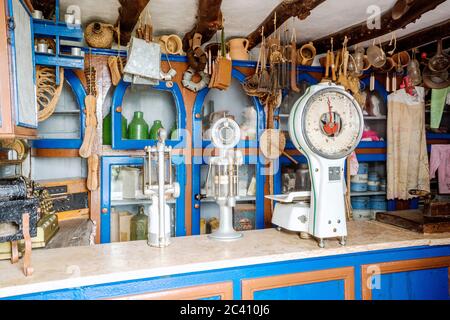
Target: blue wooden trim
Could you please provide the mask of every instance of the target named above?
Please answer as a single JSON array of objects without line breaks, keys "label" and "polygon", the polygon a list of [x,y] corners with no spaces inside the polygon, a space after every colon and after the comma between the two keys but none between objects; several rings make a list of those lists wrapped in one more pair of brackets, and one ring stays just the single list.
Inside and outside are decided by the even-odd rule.
[{"label": "blue wooden trim", "polygon": [[[101,224],[100,243],[110,243],[111,240],[110,235],[111,191],[111,178],[112,166],[144,165],[144,157],[116,156],[101,157],[101,215],[100,220]],[[186,236],[185,223],[185,196],[186,172],[184,155],[176,155],[172,157],[172,162],[175,167],[176,173],[176,178],[180,185],[180,195],[176,202],[176,210],[175,219],[176,221],[175,236]],[[102,211],[106,208],[106,212]]]},{"label": "blue wooden trim", "polygon": [[450,133],[444,134],[446,133],[428,133],[426,134],[427,140],[450,140]]},{"label": "blue wooden trim", "polygon": [[65,40],[82,41],[83,39],[83,30],[81,26],[71,25],[70,26],[64,22],[58,21],[49,20],[41,19],[33,19],[34,31],[35,35],[43,36],[58,37]]},{"label": "blue wooden trim", "polygon": [[387,142],[385,141],[361,141],[358,145],[357,149],[366,149],[383,148],[387,148]]},{"label": "blue wooden trim", "polygon": [[359,162],[374,162],[379,161],[383,162],[387,160],[387,155],[385,154],[358,154],[357,152],[357,158]]},{"label": "blue wooden trim", "polygon": [[82,57],[67,55],[59,55],[59,56],[52,54],[40,53],[36,53],[36,65],[52,66],[56,66],[65,68],[76,69],[84,69],[84,58]]},{"label": "blue wooden trim", "polygon": [[87,94],[82,83],[72,70],[68,69],[65,69],[64,72],[65,79],[71,88],[76,98],[78,105],[80,109],[80,131],[81,135],[79,139],[40,139],[31,141],[34,148],[47,149],[80,149],[84,135],[85,129],[85,123],[86,117],[84,112],[85,108],[85,99]]},{"label": "blue wooden trim", "polygon": [[[192,121],[193,119],[193,137],[192,142],[194,148],[214,148],[211,142],[207,140],[203,140],[202,133],[202,119],[196,117],[197,114],[201,114],[203,105],[208,94],[210,89],[208,88],[204,88],[198,92],[194,103],[193,110]],[[265,127],[265,118],[264,107],[261,103],[259,99],[255,97],[251,97],[254,105],[257,112],[257,133],[258,141],[240,141],[237,147],[240,148],[259,148],[259,138],[263,132]],[[238,80],[242,84],[245,80],[246,76],[238,70],[233,68],[232,71],[232,77]]]},{"label": "blue wooden trim", "polygon": [[[20,114],[19,105],[18,85],[17,72],[17,65],[15,33],[15,29],[10,30],[8,26],[6,28],[9,35],[10,43],[11,51],[10,49],[12,59],[11,64],[11,74],[13,75],[12,88],[12,93],[15,112],[17,116],[16,119],[16,125],[21,127],[35,129],[37,128],[37,123],[36,125],[32,125],[25,123],[19,122],[19,112]],[[23,0],[19,0],[19,2],[23,7],[29,16],[30,18],[30,31],[32,39],[30,39],[34,44],[33,31],[33,26],[30,12],[27,7],[24,3]],[[14,18],[14,16],[12,0],[8,0],[6,4],[7,16]],[[32,55],[33,62],[35,61],[34,46],[31,53]],[[35,84],[35,70],[33,70],[33,80]]]},{"label": "blue wooden trim", "polygon": [[318,68],[316,67],[310,67],[302,66],[302,68],[299,68],[300,73],[297,74],[297,83],[302,82],[300,81],[305,81],[309,83],[309,85],[315,85],[320,82],[319,81],[308,73],[309,72],[313,72],[315,71],[310,69],[314,68]]},{"label": "blue wooden trim", "polygon": [[[121,112],[117,112],[117,107],[122,106],[124,96],[130,84],[121,80],[115,89],[112,101],[112,111],[112,149],[119,150],[134,150],[143,149],[147,146],[155,146],[158,142],[155,140],[140,140],[122,139]],[[159,85],[153,86],[148,86],[149,90],[153,90],[167,91],[171,92],[174,98],[177,111],[176,120],[177,118],[177,129],[186,129],[186,112],[182,95],[178,85],[174,82],[172,87],[168,87],[166,82],[160,80]],[[179,134],[180,138],[176,140],[167,140],[166,144],[176,149],[181,149],[185,147],[187,138],[185,130],[180,130]]]},{"label": "blue wooden trim", "polygon": [[[241,280],[312,271],[325,270],[334,268],[349,267],[354,267],[355,299],[362,300],[362,288],[361,277],[361,265],[397,261],[438,257],[450,256],[450,246],[418,246],[411,247],[346,254],[334,256],[328,256],[286,261],[220,269],[201,272],[196,272],[160,277],[156,277],[72,288],[30,294],[6,298],[5,300],[28,300],[37,299],[41,300],[62,299],[101,299],[168,290],[178,288],[228,281],[233,281],[234,299],[238,300],[242,298],[241,293]],[[317,295],[321,292],[312,292]]]}]

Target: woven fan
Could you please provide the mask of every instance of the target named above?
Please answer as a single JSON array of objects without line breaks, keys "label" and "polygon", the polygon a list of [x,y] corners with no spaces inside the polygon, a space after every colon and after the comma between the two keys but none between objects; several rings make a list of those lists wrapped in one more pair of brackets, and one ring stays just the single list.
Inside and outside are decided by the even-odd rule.
[{"label": "woven fan", "polygon": [[38,121],[40,122],[44,121],[50,117],[53,113],[59,100],[60,95],[62,91],[64,80],[64,69],[60,67],[60,83],[58,87],[56,84],[56,78],[55,69],[47,67],[37,66],[36,69],[36,89],[38,109]]}]

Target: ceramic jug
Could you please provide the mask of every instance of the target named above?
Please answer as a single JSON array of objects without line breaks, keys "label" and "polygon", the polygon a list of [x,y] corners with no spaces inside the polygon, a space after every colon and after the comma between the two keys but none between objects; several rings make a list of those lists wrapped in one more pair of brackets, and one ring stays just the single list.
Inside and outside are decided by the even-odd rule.
[{"label": "ceramic jug", "polygon": [[148,125],[144,119],[144,114],[140,111],[135,111],[133,119],[129,126],[128,131],[128,138],[134,140],[145,140],[149,139],[149,135],[148,134],[149,130],[149,126]]},{"label": "ceramic jug", "polygon": [[228,43],[230,50],[230,55],[232,60],[249,60],[249,56],[248,51],[249,42],[248,39],[244,38],[237,38],[229,41]]},{"label": "ceramic jug", "polygon": [[160,120],[155,120],[150,130],[149,139],[154,140],[158,140],[158,130],[161,128],[163,128],[162,124]]},{"label": "ceramic jug", "polygon": [[[112,143],[112,120],[111,113],[109,113],[103,120],[103,145],[111,145]],[[128,125],[127,120],[122,114],[122,139],[126,139],[127,137],[127,129]]]}]

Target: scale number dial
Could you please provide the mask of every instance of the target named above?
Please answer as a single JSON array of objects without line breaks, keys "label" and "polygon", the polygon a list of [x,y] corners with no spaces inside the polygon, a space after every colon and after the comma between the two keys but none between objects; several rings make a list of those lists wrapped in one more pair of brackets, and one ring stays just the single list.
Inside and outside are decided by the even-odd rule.
[{"label": "scale number dial", "polygon": [[330,159],[337,159],[344,158],[352,152],[360,140],[362,133],[363,120],[357,102],[348,94],[340,90],[332,89],[325,89],[317,92],[310,97],[306,103],[302,121],[302,126],[304,138],[310,149],[322,157]]}]

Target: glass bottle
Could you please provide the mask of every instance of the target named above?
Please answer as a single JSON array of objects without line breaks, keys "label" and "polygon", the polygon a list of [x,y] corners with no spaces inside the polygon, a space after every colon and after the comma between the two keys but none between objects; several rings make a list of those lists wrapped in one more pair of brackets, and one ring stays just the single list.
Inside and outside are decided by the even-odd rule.
[{"label": "glass bottle", "polygon": [[131,220],[131,232],[130,239],[131,241],[142,240],[147,240],[148,234],[148,217],[144,212],[144,208],[145,207],[141,206],[137,215],[134,216]]},{"label": "glass bottle", "polygon": [[145,120],[144,121],[144,116],[143,112],[139,111],[135,111],[133,119],[129,126],[128,131],[128,138],[134,140],[145,140],[149,139],[148,130],[149,132],[149,127]]},{"label": "glass bottle", "polygon": [[160,120],[155,120],[150,130],[149,139],[152,140],[158,140],[158,130],[161,128],[163,128],[162,124]]}]

